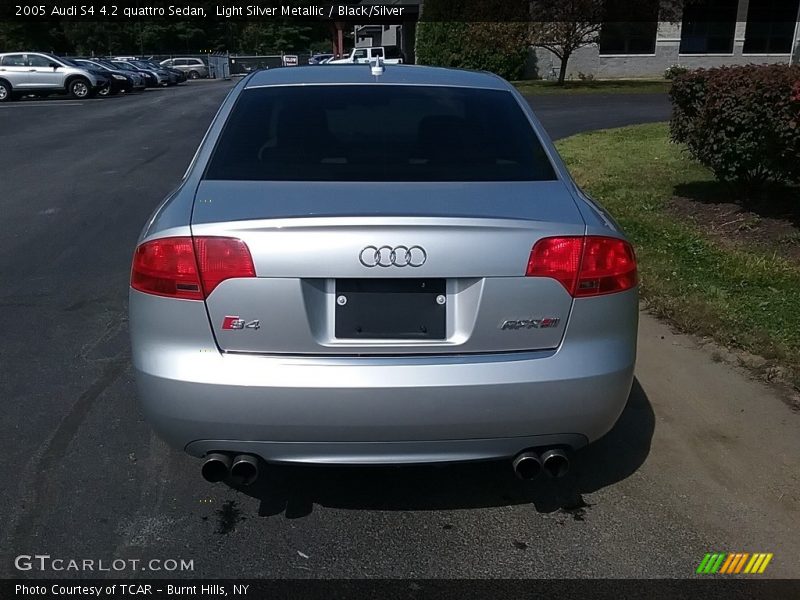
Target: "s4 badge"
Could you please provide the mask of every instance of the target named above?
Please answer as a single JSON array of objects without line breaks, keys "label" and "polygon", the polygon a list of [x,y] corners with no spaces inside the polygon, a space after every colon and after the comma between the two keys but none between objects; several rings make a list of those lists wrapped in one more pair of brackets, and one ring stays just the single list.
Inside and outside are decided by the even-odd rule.
[{"label": "s4 badge", "polygon": [[222,330],[233,330],[252,329],[256,330],[260,328],[260,320],[253,320],[248,322],[238,316],[225,316],[222,323]]}]

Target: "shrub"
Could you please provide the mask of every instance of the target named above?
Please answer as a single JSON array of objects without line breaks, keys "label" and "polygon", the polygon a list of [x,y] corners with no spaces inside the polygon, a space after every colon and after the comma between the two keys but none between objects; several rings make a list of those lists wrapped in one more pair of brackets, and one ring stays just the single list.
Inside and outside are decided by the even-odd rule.
[{"label": "shrub", "polygon": [[664,74],[664,78],[668,80],[674,80],[678,76],[686,74],[690,70],[686,67],[682,66],[678,64],[674,64],[667,68]]},{"label": "shrub", "polygon": [[507,23],[427,22],[423,21],[418,23],[416,37],[416,62],[420,64],[491,71],[507,79],[520,79],[524,74],[528,52],[525,36],[525,24],[515,23]]},{"label": "shrub", "polygon": [[[491,71],[507,79],[519,79],[523,76],[528,58],[528,24],[518,20],[492,20],[505,11],[518,8],[515,2],[492,0],[473,1],[464,3],[459,0],[426,0],[416,31],[416,63],[421,64]],[[463,20],[453,20],[455,15],[461,15]]]},{"label": "shrub", "polygon": [[672,140],[686,144],[692,156],[712,171],[719,180],[735,184],[741,192],[749,194],[768,181],[800,182],[800,66],[776,65],[749,65],[692,71],[676,77],[670,91],[673,113],[670,125]]}]

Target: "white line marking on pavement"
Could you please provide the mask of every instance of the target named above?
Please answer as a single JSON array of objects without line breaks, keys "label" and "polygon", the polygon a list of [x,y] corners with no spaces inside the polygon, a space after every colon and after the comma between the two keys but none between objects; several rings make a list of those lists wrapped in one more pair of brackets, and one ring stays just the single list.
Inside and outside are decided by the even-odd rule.
[{"label": "white line marking on pavement", "polygon": [[49,102],[45,103],[33,102],[21,102],[23,103],[8,104],[0,105],[0,108],[5,109],[9,109],[21,107],[26,106],[35,106],[40,107],[45,106],[49,107],[56,106],[80,106],[85,103],[79,102],[75,103],[57,102]]}]

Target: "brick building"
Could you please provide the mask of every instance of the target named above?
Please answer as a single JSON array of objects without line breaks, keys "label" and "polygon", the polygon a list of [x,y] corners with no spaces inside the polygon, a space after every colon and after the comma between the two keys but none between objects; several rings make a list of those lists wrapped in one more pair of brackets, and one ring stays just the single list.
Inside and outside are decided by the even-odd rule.
[{"label": "brick building", "polygon": [[[800,0],[708,0],[689,6],[685,9],[679,22],[658,21],[658,1],[654,0],[653,21],[606,23],[602,29],[599,43],[579,49],[569,60],[567,76],[575,79],[581,74],[604,78],[660,77],[669,66],[678,64],[690,68],[753,63],[798,63],[800,59]],[[546,49],[535,49],[538,75],[546,78],[560,67],[560,60]]]}]

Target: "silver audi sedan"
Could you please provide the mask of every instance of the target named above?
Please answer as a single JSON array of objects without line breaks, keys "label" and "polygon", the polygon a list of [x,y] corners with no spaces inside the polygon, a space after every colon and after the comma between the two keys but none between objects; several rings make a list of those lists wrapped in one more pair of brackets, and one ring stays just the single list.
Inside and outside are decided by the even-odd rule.
[{"label": "silver audi sedan", "polygon": [[638,318],[637,269],[633,249],[613,219],[577,187],[527,102],[509,83],[489,73],[415,66],[381,65],[289,67],[255,72],[236,85],[221,106],[179,185],[147,222],[134,253],[130,289],[130,332],[139,399],[151,424],[169,443],[201,459],[205,479],[245,485],[254,481],[264,462],[363,465],[507,459],[520,478],[567,473],[571,452],[608,433],[624,408],[633,382]]}]

